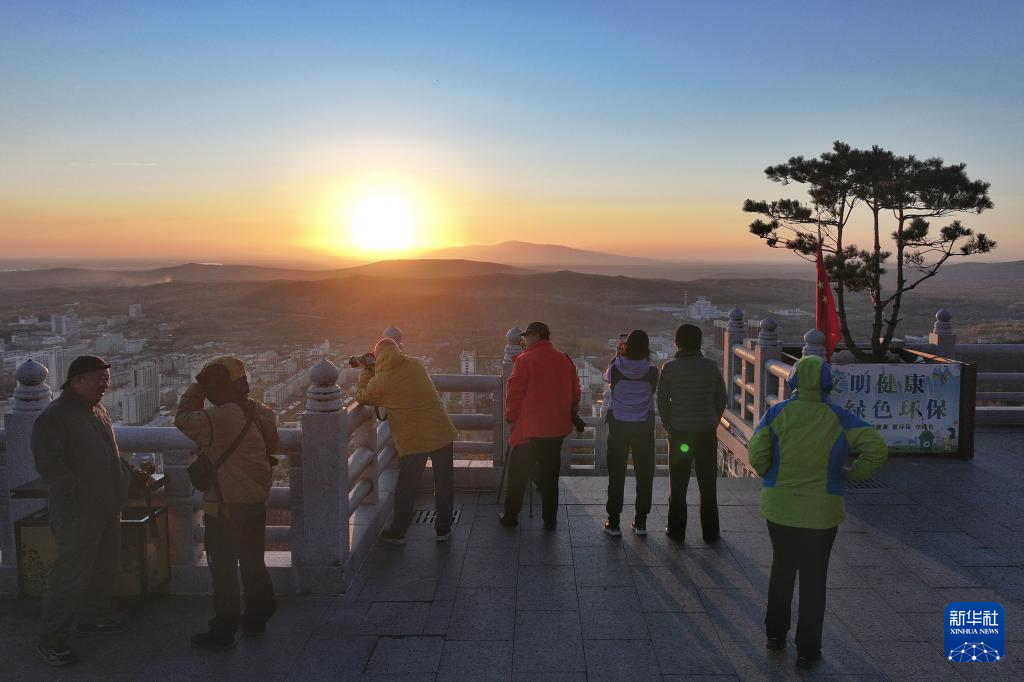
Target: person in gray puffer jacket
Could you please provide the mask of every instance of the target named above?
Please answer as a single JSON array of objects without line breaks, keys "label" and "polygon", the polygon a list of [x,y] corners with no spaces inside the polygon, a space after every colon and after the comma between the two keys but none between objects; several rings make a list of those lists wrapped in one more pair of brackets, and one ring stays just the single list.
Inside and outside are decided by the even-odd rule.
[{"label": "person in gray puffer jacket", "polygon": [[650,513],[655,465],[654,415],[654,394],[658,379],[658,371],[650,362],[649,336],[642,330],[636,329],[629,334],[604,374],[604,379],[612,388],[606,415],[608,426],[608,461],[609,479],[606,509],[608,518],[604,525],[605,532],[612,536],[621,536],[619,517],[622,512],[627,461],[631,450],[636,480],[636,509],[632,528],[637,535],[646,535],[646,517]]},{"label": "person in gray puffer jacket", "polygon": [[679,542],[684,541],[687,517],[686,494],[692,469],[695,465],[700,493],[700,510],[702,533],[705,542],[715,542],[719,536],[719,518],[717,506],[717,427],[727,403],[722,373],[714,362],[701,354],[702,333],[699,327],[685,323],[677,329],[675,341],[678,353],[663,368],[657,391],[657,401],[660,418],[669,435],[670,496],[666,534]]}]

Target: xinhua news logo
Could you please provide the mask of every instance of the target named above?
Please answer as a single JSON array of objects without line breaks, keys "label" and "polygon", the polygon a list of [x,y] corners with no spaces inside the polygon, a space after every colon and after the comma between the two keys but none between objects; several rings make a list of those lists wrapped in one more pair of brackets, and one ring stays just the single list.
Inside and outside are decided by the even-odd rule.
[{"label": "xinhua news logo", "polygon": [[956,602],[947,604],[945,611],[945,634],[944,638],[945,654],[947,660],[954,662],[997,662],[1004,657],[1004,611],[1000,604],[993,602]]}]

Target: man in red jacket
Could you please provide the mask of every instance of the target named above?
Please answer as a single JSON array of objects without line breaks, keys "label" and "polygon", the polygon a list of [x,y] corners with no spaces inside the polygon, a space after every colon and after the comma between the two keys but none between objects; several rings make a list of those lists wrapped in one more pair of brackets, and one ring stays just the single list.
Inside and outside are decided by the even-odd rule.
[{"label": "man in red jacket", "polygon": [[544,322],[531,322],[521,336],[526,349],[514,358],[512,371],[507,383],[505,399],[505,419],[513,425],[510,437],[509,482],[504,511],[498,518],[505,527],[516,527],[527,482],[534,467],[538,470],[535,478],[542,494],[542,514],[546,530],[553,530],[556,525],[561,442],[572,429],[572,417],[579,404],[581,392],[575,365],[570,358],[551,344],[549,327]]}]

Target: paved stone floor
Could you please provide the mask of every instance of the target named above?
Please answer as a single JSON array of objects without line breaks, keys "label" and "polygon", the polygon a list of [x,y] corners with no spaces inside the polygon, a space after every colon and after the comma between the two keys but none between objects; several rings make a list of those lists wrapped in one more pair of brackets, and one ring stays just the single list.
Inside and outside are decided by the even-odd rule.
[{"label": "paved stone floor", "polygon": [[[772,552],[757,506],[758,480],[720,480],[722,542],[706,547],[692,522],[684,546],[672,545],[662,533],[666,506],[658,504],[649,522],[651,536],[611,539],[601,531],[605,478],[564,478],[558,531],[542,531],[539,513],[512,532],[498,526],[493,494],[460,495],[461,519],[451,543],[435,543],[431,527],[413,527],[406,546],[376,545],[348,593],[338,598],[283,597],[267,637],[243,640],[229,652],[191,651],[187,639],[209,616],[205,597],[167,597],[131,608],[133,631],[122,637],[75,642],[82,662],[65,672],[48,669],[31,656],[38,604],[0,602],[0,679],[128,679],[537,680],[642,680],[796,678],[792,645],[781,655],[764,651],[761,621]],[[893,460],[877,477],[887,487],[853,492],[847,498],[849,518],[841,527],[831,564],[822,662],[811,674],[846,679],[897,679],[1024,678],[1024,630],[1020,626],[1024,598],[1024,432],[990,429],[979,435],[978,458],[970,462],[915,458]],[[943,607],[948,601],[1001,601],[1006,613],[1006,658],[995,664],[950,664],[943,658]],[[666,501],[667,480],[656,480],[655,501]]]}]

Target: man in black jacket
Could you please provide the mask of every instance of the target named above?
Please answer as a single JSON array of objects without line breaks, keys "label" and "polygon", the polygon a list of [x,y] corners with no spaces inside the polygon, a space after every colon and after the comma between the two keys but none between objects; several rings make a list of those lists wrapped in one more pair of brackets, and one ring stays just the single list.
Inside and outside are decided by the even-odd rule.
[{"label": "man in black jacket", "polygon": [[59,666],[75,662],[76,657],[67,644],[73,625],[77,635],[119,634],[128,629],[124,621],[109,617],[120,548],[120,511],[126,504],[132,470],[120,456],[108,414],[100,402],[110,383],[110,365],[97,356],[80,356],[71,363],[61,395],[46,408],[34,423],[31,442],[36,469],[49,485],[50,524],[56,544],[56,560],[50,573],[42,613],[42,631],[37,653],[47,664]]},{"label": "man in black jacket", "polygon": [[702,333],[699,327],[685,323],[677,329],[675,339],[677,354],[663,368],[657,391],[657,401],[660,418],[669,435],[670,496],[666,534],[678,541],[684,541],[687,521],[686,494],[692,469],[695,465],[700,495],[700,511],[702,534],[705,542],[713,542],[719,538],[719,518],[717,506],[717,427],[726,406],[725,387],[721,372],[713,361],[701,354]]}]

